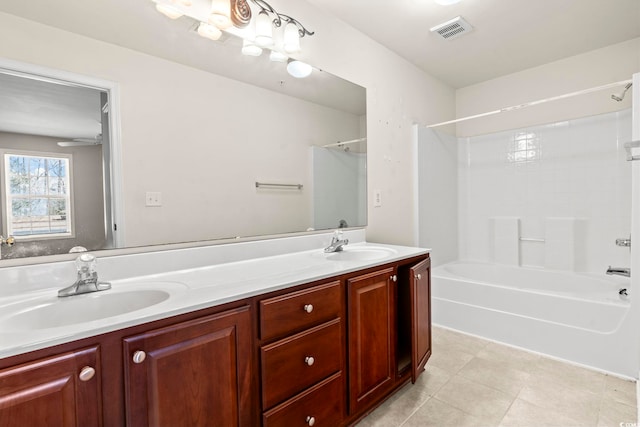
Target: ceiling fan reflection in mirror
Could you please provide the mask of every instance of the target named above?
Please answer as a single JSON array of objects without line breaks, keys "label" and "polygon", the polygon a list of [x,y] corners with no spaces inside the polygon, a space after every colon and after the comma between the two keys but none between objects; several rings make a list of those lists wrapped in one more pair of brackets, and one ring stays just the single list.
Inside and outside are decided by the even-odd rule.
[{"label": "ceiling fan reflection in mirror", "polygon": [[102,145],[102,134],[98,134],[95,138],[75,138],[71,140],[65,141],[60,141],[56,144],[61,147],[68,147],[87,146]]}]

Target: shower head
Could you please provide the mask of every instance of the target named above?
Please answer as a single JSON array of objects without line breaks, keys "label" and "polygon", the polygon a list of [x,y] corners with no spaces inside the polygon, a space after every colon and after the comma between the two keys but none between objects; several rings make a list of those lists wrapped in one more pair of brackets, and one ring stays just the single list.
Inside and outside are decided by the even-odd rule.
[{"label": "shower head", "polygon": [[611,96],[612,99],[618,102],[621,102],[624,98],[626,93],[632,85],[632,83],[628,83],[625,87],[622,92],[613,94]]}]

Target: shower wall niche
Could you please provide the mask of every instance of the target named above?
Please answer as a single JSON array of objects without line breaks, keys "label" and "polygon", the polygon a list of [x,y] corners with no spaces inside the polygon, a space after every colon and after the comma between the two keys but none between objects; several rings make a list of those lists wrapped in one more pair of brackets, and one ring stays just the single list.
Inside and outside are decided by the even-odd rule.
[{"label": "shower wall niche", "polygon": [[[624,143],[631,140],[631,109],[617,112],[485,135],[458,139],[458,202],[459,258],[468,260],[495,261],[495,219],[512,218],[518,219],[518,257],[520,265],[603,273],[608,265],[629,266],[629,249],[615,246],[615,238],[629,237],[631,224],[631,166],[626,160]],[[567,262],[549,263],[561,258]]]}]

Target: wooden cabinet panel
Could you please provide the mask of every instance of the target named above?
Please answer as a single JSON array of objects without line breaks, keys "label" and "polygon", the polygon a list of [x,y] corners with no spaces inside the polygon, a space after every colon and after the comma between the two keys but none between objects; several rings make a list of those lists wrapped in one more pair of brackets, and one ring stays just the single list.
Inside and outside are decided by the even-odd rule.
[{"label": "wooden cabinet panel", "polygon": [[411,360],[412,372],[412,382],[414,383],[419,375],[424,369],[427,362],[431,354],[431,304],[430,283],[431,277],[430,270],[431,264],[429,258],[410,268],[410,287],[412,320],[411,324],[412,342],[412,356]]},{"label": "wooden cabinet panel", "polygon": [[348,280],[348,325],[349,337],[348,341],[349,355],[349,385],[350,401],[349,412],[353,413],[366,406],[378,398],[393,385],[394,377],[394,372],[393,331],[395,326],[393,305],[394,301],[393,290],[391,278],[394,274],[394,268],[387,268],[382,270]]},{"label": "wooden cabinet panel", "polygon": [[271,298],[260,301],[260,328],[262,340],[268,340],[302,330],[310,326],[316,325],[339,316],[342,300],[341,295],[342,289],[338,280],[329,283]]},{"label": "wooden cabinet panel", "polygon": [[248,306],[140,334],[124,339],[126,405],[127,409],[127,423],[131,426],[248,426],[252,424],[250,391],[251,385],[251,318]]},{"label": "wooden cabinet panel", "polygon": [[304,392],[265,413],[263,419],[263,427],[291,427],[295,426],[334,427],[341,425],[344,416],[343,381],[341,373],[337,373]]},{"label": "wooden cabinet panel", "polygon": [[76,351],[6,369],[0,371],[0,426],[5,427],[46,426],[77,427],[102,425],[100,368],[99,350],[97,346]]},{"label": "wooden cabinet panel", "polygon": [[342,366],[342,348],[343,344],[340,319],[339,318],[261,348],[263,409],[267,409],[334,373],[340,371]]}]

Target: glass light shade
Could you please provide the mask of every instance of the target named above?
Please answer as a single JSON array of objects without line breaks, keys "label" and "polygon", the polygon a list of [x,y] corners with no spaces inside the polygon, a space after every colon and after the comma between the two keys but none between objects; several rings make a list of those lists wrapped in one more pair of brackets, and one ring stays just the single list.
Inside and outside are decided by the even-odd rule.
[{"label": "glass light shade", "polygon": [[301,51],[300,43],[300,38],[298,28],[295,24],[290,22],[286,25],[284,30],[283,47],[285,52],[290,53],[296,53]]},{"label": "glass light shade", "polygon": [[255,26],[255,42],[258,46],[265,47],[269,46],[273,44],[273,32],[271,19],[267,12],[261,11],[258,15],[256,19]]},{"label": "glass light shade", "polygon": [[207,23],[201,22],[198,27],[197,31],[200,36],[213,40],[219,40],[222,34],[221,30],[215,26]]},{"label": "glass light shade", "polygon": [[436,3],[440,5],[444,5],[445,6],[455,4],[461,1],[462,0],[435,0]]},{"label": "glass light shade", "polygon": [[190,0],[175,0],[175,1],[183,6],[188,7],[192,6],[192,1]]},{"label": "glass light shade", "polygon": [[292,76],[296,78],[305,78],[309,76],[312,72],[312,68],[309,64],[296,60],[289,60],[287,67],[287,72]]},{"label": "glass light shade", "polygon": [[175,19],[179,18],[184,15],[183,14],[182,12],[175,7],[171,5],[165,4],[156,4],[156,8],[158,11],[171,19]]},{"label": "glass light shade", "polygon": [[256,45],[251,41],[244,38],[243,42],[242,53],[243,55],[252,56],[260,56],[262,53],[262,48]]},{"label": "glass light shade", "polygon": [[211,13],[209,17],[208,24],[214,25],[220,29],[224,29],[228,28],[233,24],[230,17],[231,11],[230,0],[213,0],[211,6]]},{"label": "glass light shade", "polygon": [[284,54],[278,51],[272,50],[270,53],[270,60],[274,62],[286,62],[289,58]]}]

